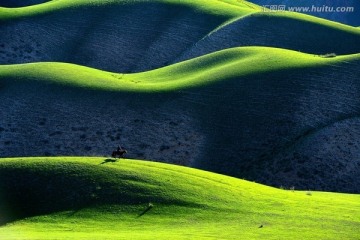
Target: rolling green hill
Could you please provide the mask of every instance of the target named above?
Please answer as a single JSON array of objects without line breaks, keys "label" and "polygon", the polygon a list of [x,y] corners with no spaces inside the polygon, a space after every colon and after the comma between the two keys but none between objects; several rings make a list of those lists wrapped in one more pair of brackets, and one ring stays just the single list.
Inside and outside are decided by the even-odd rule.
[{"label": "rolling green hill", "polygon": [[[15,211],[2,216],[2,221],[6,217],[18,219],[0,227],[0,237],[8,239],[81,239],[97,238],[106,239],[169,239],[240,239],[356,239],[360,225],[360,200],[358,195],[281,190],[237,179],[198,170],[165,164],[140,161],[120,160],[111,163],[104,158],[21,158],[0,160],[0,188],[2,193],[0,206]],[[15,215],[18,209],[22,210],[20,215]]]},{"label": "rolling green hill", "polygon": [[18,9],[0,8],[0,31],[2,36],[0,42],[0,64],[13,64],[33,62],[67,62],[114,72],[138,72],[151,70],[228,48],[243,46],[264,46],[290,49],[315,54],[335,53],[339,55],[344,54],[352,54],[360,52],[360,33],[359,29],[309,16],[293,13],[262,13],[260,8],[245,1],[172,1],[168,0],[150,1],[77,1],[60,0]]},{"label": "rolling green hill", "polygon": [[[271,185],[334,191],[357,192],[360,181],[357,171],[359,146],[357,145],[360,108],[356,92],[360,86],[356,80],[359,73],[359,54],[329,58],[285,50],[259,47],[229,49],[152,71],[133,74],[117,74],[64,63],[38,63],[0,66],[0,106],[3,110],[0,123],[2,137],[0,142],[4,147],[3,156],[106,155],[110,153],[117,144],[123,144],[129,151],[129,157],[161,161],[190,166],[253,180]],[[24,146],[23,139],[33,139]]]},{"label": "rolling green hill", "polygon": [[122,92],[126,91],[131,92],[154,92],[171,91],[194,87],[200,87],[215,83],[234,79],[247,76],[280,71],[311,68],[330,67],[359,61],[360,54],[356,54],[331,58],[327,58],[320,55],[307,54],[299,52],[281,49],[265,47],[243,47],[225,50],[176,64],[166,67],[145,72],[128,74],[122,73],[113,73],[87,67],[65,63],[47,62],[23,64],[4,65],[0,65],[0,75],[4,86],[25,82],[52,83],[62,86],[71,86],[89,89]]}]

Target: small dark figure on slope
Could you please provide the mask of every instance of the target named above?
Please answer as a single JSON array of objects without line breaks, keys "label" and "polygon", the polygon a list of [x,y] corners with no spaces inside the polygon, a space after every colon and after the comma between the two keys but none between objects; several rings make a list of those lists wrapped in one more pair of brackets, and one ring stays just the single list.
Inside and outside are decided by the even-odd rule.
[{"label": "small dark figure on slope", "polygon": [[124,149],[120,146],[118,146],[117,150],[112,152],[112,155],[110,155],[114,158],[123,158],[124,156],[127,152],[128,151]]}]

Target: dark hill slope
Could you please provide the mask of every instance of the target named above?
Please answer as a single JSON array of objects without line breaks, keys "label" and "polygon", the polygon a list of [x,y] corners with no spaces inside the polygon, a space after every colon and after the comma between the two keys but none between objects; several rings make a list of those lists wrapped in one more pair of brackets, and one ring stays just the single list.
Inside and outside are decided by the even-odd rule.
[{"label": "dark hill slope", "polygon": [[336,191],[360,192],[359,161],[360,143],[357,129],[360,110],[358,77],[360,73],[359,55],[328,59],[279,49],[259,48],[241,48],[227,50],[161,69],[143,73],[118,75],[67,64],[43,63],[0,67],[0,128],[0,146],[2,156],[91,155],[108,155],[120,143],[129,150],[129,157],[155,160],[187,165],[279,186],[293,186],[297,188]]},{"label": "dark hill slope", "polygon": [[[16,20],[16,18],[4,19],[0,24],[0,64],[8,64],[43,61],[68,62],[79,64],[111,71],[129,72],[147,70],[165,66],[219,25],[231,18],[225,14],[216,14],[204,11],[182,4],[171,4],[159,2],[147,2],[120,4],[105,4],[101,6],[84,5],[74,8],[70,6],[60,10],[49,10]],[[247,11],[240,8],[239,15]]]},{"label": "dark hill slope", "polygon": [[[128,166],[114,168],[112,162],[106,162],[106,158],[89,158],[85,161],[80,158],[41,158],[37,159],[0,159],[0,213],[0,225],[15,220],[26,217],[47,214],[67,210],[77,211],[86,208],[112,204],[123,205],[144,205],[154,201],[158,204],[181,205],[191,207],[201,206],[190,200],[192,195],[183,192],[178,198],[175,194],[177,189],[175,184],[164,182],[158,178],[151,179],[152,165],[139,167],[136,172]],[[140,171],[147,170],[147,174],[140,174]],[[159,164],[160,170],[163,165]],[[169,174],[164,173],[163,177]]]},{"label": "dark hill slope", "polygon": [[218,12],[213,9],[202,9],[201,2],[197,3],[177,4],[164,1],[128,3],[104,3],[99,6],[85,4],[83,0],[79,7],[68,1],[56,1],[48,4],[31,7],[18,12],[8,10],[3,13],[0,24],[0,64],[10,64],[45,61],[60,62],[68,62],[110,71],[121,72],[137,72],[154,69],[213,52],[227,48],[241,46],[270,46],[317,54],[335,53],[340,54],[350,54],[360,52],[360,33],[358,29],[307,16],[296,14],[255,14],[244,18],[240,18],[260,10],[249,7],[245,8],[229,4],[223,5],[219,2],[208,4],[214,8],[218,6]]},{"label": "dark hill slope", "polygon": [[12,8],[19,7],[23,7],[38,4],[50,1],[51,0],[2,0],[0,3],[0,7],[8,7]]},{"label": "dark hill slope", "polygon": [[[243,177],[276,186],[295,187],[336,191],[358,192],[360,163],[358,156],[360,148],[359,140],[359,90],[358,77],[360,73],[360,60],[349,64],[345,63],[339,66],[321,68],[298,71],[282,71],[265,75],[253,76],[236,84],[217,86],[227,91],[227,95],[219,95],[217,100],[207,102],[208,106],[208,113],[213,109],[218,109],[209,116],[204,117],[203,121],[209,121],[208,130],[212,140],[208,139],[207,152],[196,166],[200,168]],[[215,87],[212,91],[208,89],[203,94],[219,92]],[[227,156],[225,162],[222,156]]]},{"label": "dark hill slope", "polygon": [[310,17],[306,17],[300,14],[286,13],[255,13],[229,23],[215,30],[182,55],[176,62],[182,60],[189,59],[216,51],[227,48],[242,46],[264,46],[284,48],[308,53],[321,54],[333,53],[338,54],[347,54],[360,52],[360,32],[355,28],[347,27],[343,25],[331,23],[327,21]]}]

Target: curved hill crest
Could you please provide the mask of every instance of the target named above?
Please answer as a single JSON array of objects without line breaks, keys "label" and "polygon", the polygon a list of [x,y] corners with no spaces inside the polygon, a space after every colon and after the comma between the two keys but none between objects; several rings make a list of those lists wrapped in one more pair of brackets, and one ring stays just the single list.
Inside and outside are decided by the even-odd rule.
[{"label": "curved hill crest", "polygon": [[[9,201],[5,201],[0,194],[0,212],[5,205],[9,209],[24,210],[20,215],[1,214],[0,221],[11,220],[16,216],[16,221],[0,227],[0,237],[8,239],[41,239],[98,238],[105,239],[154,237],[158,239],[167,239],[170,235],[177,239],[209,237],[227,239],[241,238],[248,239],[258,236],[274,236],[274,239],[281,237],[289,239],[311,238],[315,235],[308,229],[318,229],[315,236],[337,239],[339,235],[348,239],[356,238],[359,221],[356,217],[359,210],[359,196],[348,194],[292,191],[273,188],[242,180],[203,171],[166,164],[127,160],[123,159],[113,163],[104,158],[58,158],[24,158],[2,159],[0,163],[0,191],[7,194]],[[15,181],[13,174],[19,176]],[[225,227],[226,231],[217,231]],[[294,226],[289,232],[289,225]]]},{"label": "curved hill crest", "polygon": [[71,2],[63,0],[26,8],[19,11],[2,9],[0,29],[2,37],[0,41],[0,64],[15,64],[33,62],[67,62],[109,71],[125,73],[146,71],[162,67],[228,48],[243,46],[264,46],[282,48],[314,54],[353,54],[359,52],[360,32],[357,28],[339,24],[309,16],[292,13],[261,13],[259,9],[244,4],[240,6],[226,3],[215,3],[204,5],[199,2],[184,1],[180,3],[171,1],[139,2],[129,4],[119,1],[104,3],[80,1],[78,6]]}]

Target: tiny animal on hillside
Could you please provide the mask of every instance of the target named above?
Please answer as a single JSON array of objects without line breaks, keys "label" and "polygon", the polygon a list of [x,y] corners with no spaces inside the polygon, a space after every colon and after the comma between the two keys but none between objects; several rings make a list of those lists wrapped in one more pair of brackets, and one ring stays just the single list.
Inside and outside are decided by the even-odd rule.
[{"label": "tiny animal on hillside", "polygon": [[114,158],[123,158],[124,156],[127,152],[127,150],[123,149],[121,149],[123,148],[119,146],[116,151],[113,151],[111,156]]}]

